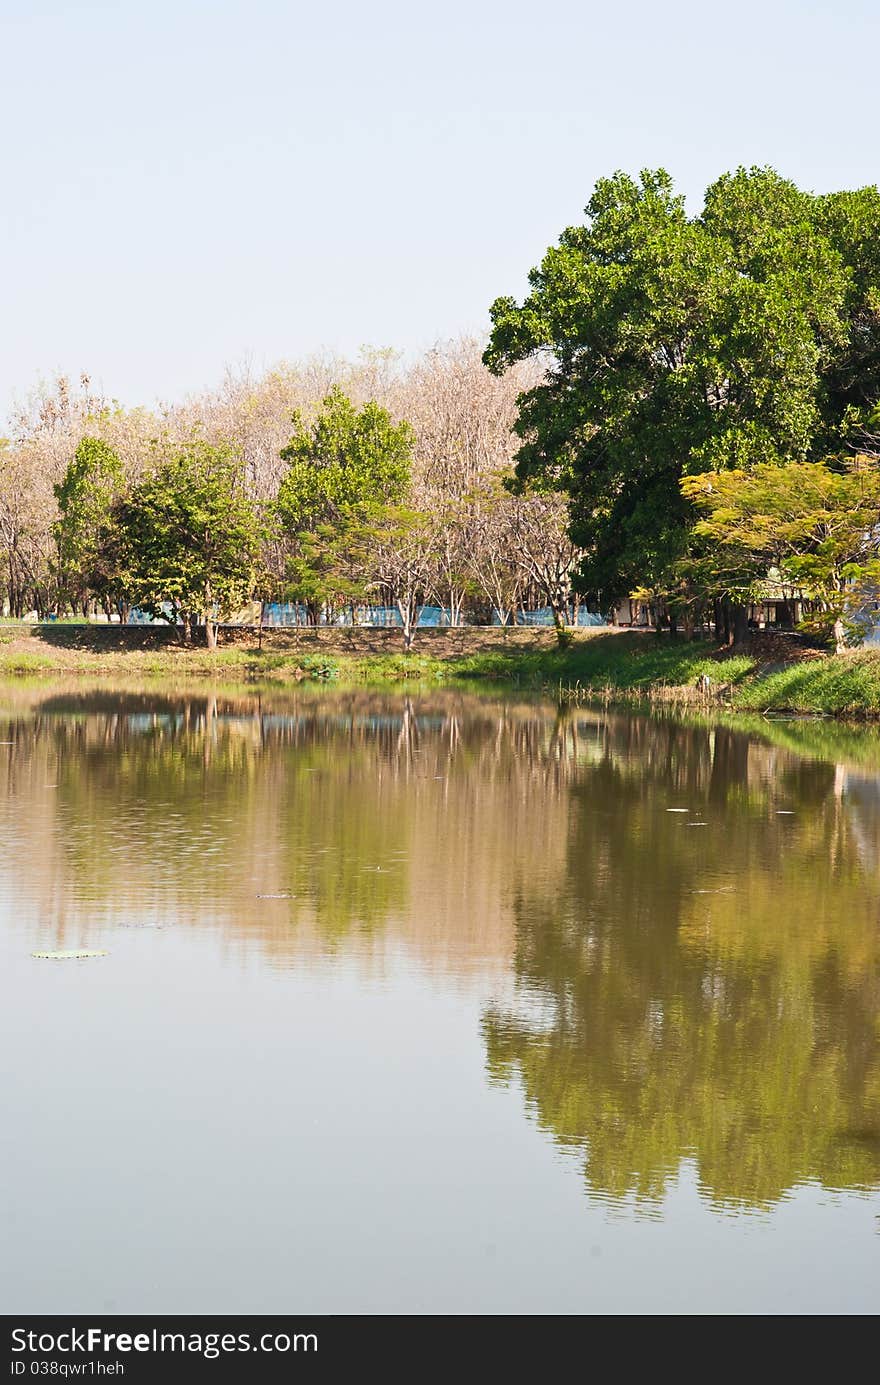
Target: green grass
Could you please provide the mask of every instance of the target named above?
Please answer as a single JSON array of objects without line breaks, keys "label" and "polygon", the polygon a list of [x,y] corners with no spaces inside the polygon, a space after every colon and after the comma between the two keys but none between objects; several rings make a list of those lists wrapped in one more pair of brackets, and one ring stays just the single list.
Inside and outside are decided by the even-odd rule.
[{"label": "green grass", "polygon": [[625,634],[594,635],[566,650],[490,652],[450,661],[456,675],[476,679],[513,682],[520,687],[581,689],[585,694],[609,691],[648,695],[653,689],[695,685],[699,675],[707,674],[716,682],[735,685],[752,672],[756,662],[748,657],[730,657],[720,661],[713,657],[713,647],[705,642],[670,641],[649,635]]},{"label": "green grass", "polygon": [[880,716],[880,654],[869,652],[854,652],[838,656],[798,663],[753,679],[735,693],[734,704],[738,708],[765,711],[787,711],[808,712],[840,716]]},{"label": "green grass", "polygon": [[[750,655],[719,657],[713,645],[635,632],[600,632],[576,639],[569,648],[509,646],[477,649],[473,654],[441,659],[422,653],[338,653],[330,649],[279,649],[232,646],[213,651],[174,644],[141,650],[87,648],[78,633],[75,645],[68,645],[67,633],[38,649],[23,648],[21,638],[0,630],[0,676],[86,675],[123,676],[160,683],[190,679],[271,688],[328,684],[345,688],[456,687],[568,698],[575,701],[696,703],[750,713],[787,712],[880,719],[880,652],[858,651],[769,667]],[[712,696],[702,701],[696,683],[704,673],[712,680]]]},{"label": "green grass", "polygon": [[680,688],[693,695],[700,676],[708,675],[720,700],[736,710],[757,712],[789,712],[847,717],[880,717],[880,652],[860,651],[808,660],[769,670],[750,655],[729,655],[719,659],[713,646],[704,642],[671,641],[648,635],[609,634],[595,636],[566,650],[490,652],[448,662],[444,677],[507,684],[516,688],[550,693],[573,692],[586,700],[625,701],[656,698]]},{"label": "green grass", "polygon": [[37,653],[24,652],[15,650],[7,652],[0,650],[0,675],[18,676],[32,674],[38,674],[56,671],[56,665],[50,657]]},{"label": "green grass", "polygon": [[755,712],[788,712],[853,717],[880,717],[880,652],[860,651],[808,660],[769,670],[748,654],[718,657],[713,646],[704,642],[674,642],[648,635],[610,634],[593,637],[566,650],[491,652],[449,662],[447,676],[511,684],[518,689],[550,692],[569,691],[587,700],[626,701],[654,698],[679,688],[693,692],[701,675],[708,675],[722,701],[734,709]]}]

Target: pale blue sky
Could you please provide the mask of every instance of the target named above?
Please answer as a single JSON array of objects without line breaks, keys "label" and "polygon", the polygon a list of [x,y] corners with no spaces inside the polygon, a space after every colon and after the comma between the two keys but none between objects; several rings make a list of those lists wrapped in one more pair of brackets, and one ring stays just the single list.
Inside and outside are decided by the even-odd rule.
[{"label": "pale blue sky", "polygon": [[878,181],[880,106],[873,75],[880,52],[880,4],[875,0],[744,0],[721,8],[692,0],[529,3],[511,0],[445,0],[431,7],[394,0],[304,4],[281,0],[80,0],[2,0],[2,344],[0,348],[0,415],[42,375],[84,370],[123,402],[151,402],[216,382],[225,365],[249,357],[257,367],[324,347],[351,352],[364,342],[416,350],[440,337],[486,327],[489,302],[500,293],[523,293],[526,272],[565,225],[578,219],[597,176],[664,164],[695,205],[708,181],[736,164],[768,163],[817,192]]}]

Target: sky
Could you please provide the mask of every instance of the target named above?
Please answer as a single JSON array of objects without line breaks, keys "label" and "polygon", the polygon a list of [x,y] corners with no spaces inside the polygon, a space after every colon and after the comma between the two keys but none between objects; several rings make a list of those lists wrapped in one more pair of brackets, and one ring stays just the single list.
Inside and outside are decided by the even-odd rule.
[{"label": "sky", "polygon": [[0,169],[0,419],[42,379],[85,371],[109,395],[128,405],[172,399],[218,382],[227,366],[264,367],[324,350],[355,354],[361,345],[390,346],[412,354],[457,333],[486,331],[490,304],[499,294],[523,295],[528,271],[566,226],[579,221],[596,179],[621,169],[665,166],[696,212],[707,184],[737,165],[768,164],[817,193],[878,182],[880,107],[871,73],[880,49],[878,0],[746,0],[724,7],[688,0],[555,0],[551,5],[515,0],[350,0],[305,4],[292,0],[1,0]]}]

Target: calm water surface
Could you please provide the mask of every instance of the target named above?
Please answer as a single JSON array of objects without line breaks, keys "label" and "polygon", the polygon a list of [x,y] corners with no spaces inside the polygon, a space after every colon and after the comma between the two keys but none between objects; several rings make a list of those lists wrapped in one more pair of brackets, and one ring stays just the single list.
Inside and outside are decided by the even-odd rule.
[{"label": "calm water surface", "polygon": [[[444,696],[299,695],[272,700],[7,690],[0,692],[0,965],[2,969],[3,1209],[0,1304],[5,1312],[402,1312],[877,1311],[880,1210],[880,742],[873,733],[787,724],[735,729]],[[34,950],[106,948],[107,956],[77,961],[35,960]]]}]

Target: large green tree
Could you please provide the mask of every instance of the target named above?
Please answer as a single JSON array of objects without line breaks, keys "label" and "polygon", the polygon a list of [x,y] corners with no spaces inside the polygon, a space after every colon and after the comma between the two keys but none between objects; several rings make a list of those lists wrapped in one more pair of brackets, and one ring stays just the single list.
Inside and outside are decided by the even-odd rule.
[{"label": "large green tree", "polygon": [[321,609],[351,602],[363,596],[366,589],[367,557],[376,531],[384,522],[386,508],[400,502],[408,489],[414,437],[411,427],[404,421],[395,423],[386,410],[371,400],[360,409],[336,386],[326,396],[315,418],[310,423],[298,412],[293,415],[293,432],[281,455],[288,465],[277,496],[277,512],[291,548],[287,567],[290,595],[305,602],[315,621]]},{"label": "large green tree", "polygon": [[215,446],[195,439],[156,466],[113,510],[116,529],[115,547],[121,570],[120,579],[134,605],[173,620],[194,617],[205,623],[208,648],[216,646],[216,624],[252,595],[259,558],[261,527],[256,509],[243,490],[237,455],[228,445]]},{"label": "large green tree", "polygon": [[880,394],[880,195],[876,188],[821,197],[805,193],[770,169],[741,169],[710,186],[700,216],[690,217],[667,172],[646,170],[637,181],[621,173],[597,183],[582,225],[569,227],[530,276],[531,291],[521,304],[508,297],[495,300],[486,363],[497,373],[531,356],[546,360],[545,378],[519,398],[519,480],[533,479],[565,486],[572,497],[572,537],[587,550],[582,582],[610,599],[640,586],[663,587],[689,539],[695,512],[678,484],[689,473],[816,458],[856,437]]}]

